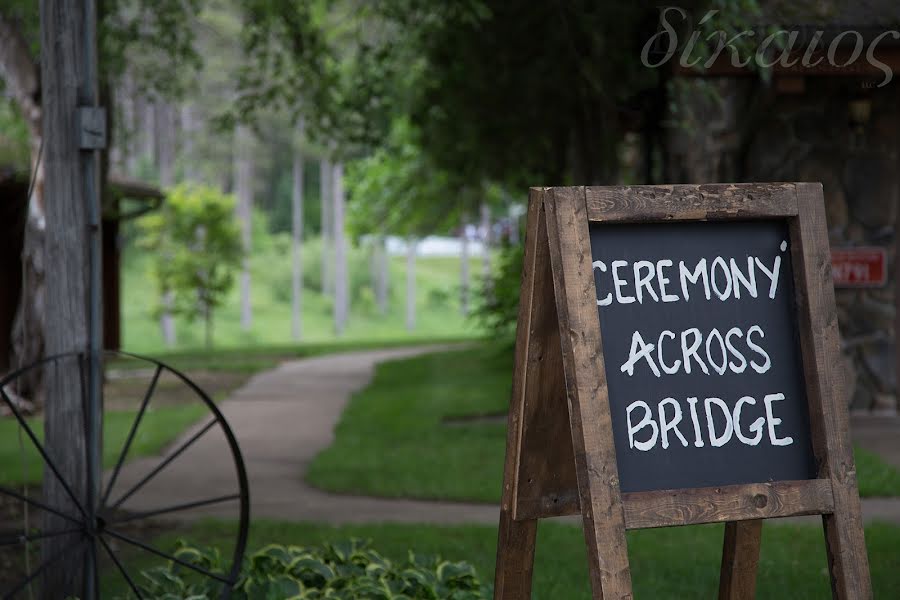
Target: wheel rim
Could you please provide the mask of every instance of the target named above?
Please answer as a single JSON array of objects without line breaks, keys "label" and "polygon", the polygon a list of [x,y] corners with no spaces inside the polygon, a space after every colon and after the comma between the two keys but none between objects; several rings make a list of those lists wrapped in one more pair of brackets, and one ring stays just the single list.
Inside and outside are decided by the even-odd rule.
[{"label": "wheel rim", "polygon": [[[103,553],[108,557],[136,598],[142,598],[134,573],[116,552],[113,545],[125,545],[137,551],[168,560],[221,584],[221,598],[228,598],[239,577],[246,545],[249,522],[249,490],[245,465],[235,436],[221,411],[204,390],[182,372],[156,359],[125,352],[104,351],[104,364],[111,359],[135,361],[151,366],[153,373],[121,449],[117,451],[115,464],[108,476],[101,480],[97,506],[83,506],[19,408],[7,391],[10,385],[40,369],[67,364],[79,370],[84,382],[86,360],[83,353],[68,353],[51,356],[15,371],[0,380],[0,403],[6,406],[31,445],[40,456],[42,463],[60,483],[77,510],[50,505],[5,485],[0,485],[0,495],[22,503],[24,510],[36,510],[53,515],[66,526],[45,530],[33,527],[0,535],[0,549],[22,545],[28,552],[29,544],[61,536],[71,536],[73,540],[54,555],[47,557],[36,567],[26,570],[25,575],[0,591],[5,599],[18,597],[42,574],[62,560],[80,560],[82,552]],[[238,501],[238,523],[230,565],[222,572],[215,573],[177,557],[131,535],[122,530],[159,517],[171,518],[182,512]],[[210,431],[217,428],[224,437],[234,466],[235,488],[233,493],[179,502],[174,500],[165,505],[123,514],[122,507],[126,502],[139,496],[142,490]],[[186,439],[184,433],[176,436],[175,449],[155,457],[159,462],[135,484],[130,485],[124,492],[113,494],[145,419],[163,376],[182,385],[207,409],[209,415],[198,420],[204,424]],[[81,399],[84,408],[86,396],[82,388]]]}]

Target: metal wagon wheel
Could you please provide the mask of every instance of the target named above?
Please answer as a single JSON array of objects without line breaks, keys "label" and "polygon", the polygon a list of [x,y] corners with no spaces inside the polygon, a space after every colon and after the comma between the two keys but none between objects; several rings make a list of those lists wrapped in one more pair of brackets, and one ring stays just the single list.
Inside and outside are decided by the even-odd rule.
[{"label": "metal wagon wheel", "polygon": [[[138,408],[111,470],[105,470],[96,506],[85,506],[77,500],[72,483],[64,478],[13,396],[18,382],[26,382],[42,369],[76,369],[81,382],[85,381],[88,360],[81,352],[49,357],[12,373],[0,381],[0,399],[40,458],[44,469],[50,471],[71,501],[64,507],[51,505],[30,495],[27,491],[0,484],[0,498],[22,506],[24,510],[53,515],[53,528],[45,528],[44,519],[35,519],[39,525],[3,531],[7,523],[0,524],[0,551],[22,548],[26,567],[21,570],[23,577],[0,583],[0,593],[4,599],[22,597],[34,582],[50,569],[59,567],[64,559],[81,561],[85,550],[93,555],[94,572],[85,575],[93,578],[95,591],[99,576],[98,572],[101,556],[120,574],[132,594],[139,599],[143,598],[135,569],[127,567],[130,557],[149,556],[169,561],[220,589],[220,598],[227,599],[238,579],[246,545],[249,517],[249,490],[244,462],[234,434],[217,406],[199,386],[181,372],[157,360],[124,352],[105,351],[104,363],[108,365],[110,360],[142,365],[141,371],[149,375],[149,384],[142,391]],[[216,572],[163,550],[130,531],[164,519],[177,520],[187,512],[199,509],[225,509],[237,513],[237,528],[229,564]],[[205,444],[214,443],[208,433],[216,430],[225,438],[218,464],[229,455],[234,467],[234,492],[230,494],[188,499],[179,496],[180,489],[163,488],[166,501],[158,506],[140,502],[141,492],[180,457],[206,436]],[[160,383],[164,379],[171,388],[177,385],[179,397],[187,395],[208,411],[209,417],[192,427],[161,455],[143,461],[143,470],[123,476],[130,466],[126,462],[136,440],[142,438],[141,426],[152,412],[151,403],[159,394]],[[64,547],[32,568],[28,568],[28,555],[34,545],[59,536],[66,536]],[[113,493],[124,480],[124,491]],[[82,400],[85,405],[85,388],[82,384]],[[88,428],[86,408],[83,426]],[[138,509],[128,509],[137,503]]]}]

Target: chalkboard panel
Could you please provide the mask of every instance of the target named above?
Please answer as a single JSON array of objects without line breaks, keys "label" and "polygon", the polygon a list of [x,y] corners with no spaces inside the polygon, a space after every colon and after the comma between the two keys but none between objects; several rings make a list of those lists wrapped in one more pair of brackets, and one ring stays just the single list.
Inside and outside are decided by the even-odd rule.
[{"label": "chalkboard panel", "polygon": [[626,492],[689,488],[814,478],[816,474],[809,432],[809,416],[799,349],[788,230],[784,221],[733,221],[716,223],[590,224],[590,236],[610,405],[621,491]]}]

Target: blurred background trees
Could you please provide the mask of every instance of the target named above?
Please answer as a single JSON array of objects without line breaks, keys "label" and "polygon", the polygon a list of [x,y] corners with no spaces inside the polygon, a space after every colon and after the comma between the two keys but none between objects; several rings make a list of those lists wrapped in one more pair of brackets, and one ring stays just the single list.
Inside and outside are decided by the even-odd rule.
[{"label": "blurred background trees", "polygon": [[[243,247],[240,294],[224,293],[218,338],[227,344],[290,341],[284,326],[304,289],[309,292],[303,305],[304,336],[432,334],[473,333],[485,324],[501,330],[514,318],[519,272],[515,248],[499,259],[498,251],[519,243],[527,186],[654,181],[665,171],[663,122],[670,99],[667,71],[640,65],[641,46],[658,28],[656,7],[587,2],[385,0],[379,3],[272,0],[107,0],[101,3],[101,69],[110,117],[112,143],[107,171],[154,184],[167,192],[182,181],[209,186],[237,197],[236,211]],[[8,160],[26,172],[39,163],[40,131],[31,115],[40,108],[33,80],[38,49],[23,42],[37,23],[36,7],[24,0],[15,0],[0,9],[0,23],[17,32],[19,53],[0,55],[5,90],[0,115],[9,125]],[[137,251],[135,225],[125,222],[118,235],[122,254],[125,346],[146,350],[200,341],[187,322],[177,316],[179,300],[166,288],[151,302],[144,290],[148,258]],[[40,213],[40,172],[38,168],[32,212]],[[303,262],[302,276],[291,276],[290,255]],[[293,215],[294,198],[302,191],[302,215]],[[437,251],[428,236],[449,237]],[[13,76],[22,55],[30,66]],[[289,239],[294,223],[303,223],[293,243]],[[37,248],[38,229],[27,236]],[[466,320],[475,308],[482,321]],[[26,270],[40,275],[37,261]]]}]

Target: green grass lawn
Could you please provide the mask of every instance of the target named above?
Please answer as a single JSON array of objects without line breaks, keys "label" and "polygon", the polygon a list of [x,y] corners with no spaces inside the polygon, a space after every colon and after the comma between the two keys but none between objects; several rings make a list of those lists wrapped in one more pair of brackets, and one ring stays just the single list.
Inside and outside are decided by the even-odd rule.
[{"label": "green grass lawn", "polygon": [[[308,473],[308,482],[330,491],[385,496],[499,502],[507,430],[504,422],[476,422],[448,425],[444,419],[462,415],[503,413],[507,410],[512,373],[512,358],[508,347],[483,344],[468,350],[435,354],[378,365],[373,383],[354,397],[341,418],[334,443],[314,460]],[[857,449],[860,494],[864,496],[900,496],[900,473],[871,453]]]},{"label": "green grass lawn", "polygon": [[[403,559],[408,549],[453,560],[465,560],[475,565],[483,583],[492,583],[496,550],[496,528],[489,526],[356,525],[336,527],[314,524],[255,521],[252,526],[248,549],[252,551],[270,543],[312,546],[354,537],[372,540],[375,549],[393,560]],[[649,599],[715,598],[717,591],[723,529],[720,524],[628,532],[628,541],[635,597]],[[823,533],[819,526],[767,524],[764,529],[758,579],[757,598],[820,599],[830,597]],[[539,600],[577,600],[590,598],[586,552],[581,528],[573,525],[543,522],[539,529],[534,577],[534,599]],[[895,598],[900,591],[900,571],[897,567],[897,552],[900,547],[900,527],[889,525],[872,525],[865,530],[876,598]],[[172,548],[176,538],[181,537],[227,548],[229,540],[222,535],[223,526],[211,520],[156,540],[160,548]],[[107,572],[104,578],[110,598],[125,588],[115,573]],[[154,562],[148,558],[136,558],[144,567]]]},{"label": "green grass lawn", "polygon": [[435,354],[378,365],[372,384],[353,398],[337,426],[335,443],[315,458],[308,473],[308,481],[327,490],[386,496],[492,501],[499,499],[505,442],[505,424],[487,423],[447,426],[442,421],[447,417],[504,411],[508,403],[511,374],[511,357],[493,345],[479,345],[467,350]]},{"label": "green grass lawn", "polygon": [[[0,427],[0,485],[39,484],[42,478],[43,462],[38,452],[14,419],[1,419]],[[170,406],[147,414],[137,432],[129,453],[130,458],[156,454],[191,424],[210,413],[204,405],[192,404],[183,406]],[[105,440],[103,458],[105,468],[114,466],[136,415],[135,411],[108,412],[104,416],[104,432]],[[28,418],[30,427],[43,442],[43,426],[42,417]]]}]

